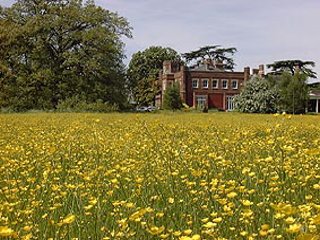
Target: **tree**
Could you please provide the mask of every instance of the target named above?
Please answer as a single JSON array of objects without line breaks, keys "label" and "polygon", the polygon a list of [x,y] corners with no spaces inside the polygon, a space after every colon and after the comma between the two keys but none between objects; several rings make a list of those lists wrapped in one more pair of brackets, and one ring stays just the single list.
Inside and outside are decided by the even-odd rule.
[{"label": "tree", "polygon": [[279,101],[279,106],[280,110],[290,113],[304,113],[307,106],[308,96],[308,87],[306,81],[307,77],[304,73],[298,72],[293,75],[287,72],[283,72],[280,76],[270,77],[273,78],[278,78],[273,81],[278,89],[280,98]]},{"label": "tree", "polygon": [[237,49],[233,47],[229,48],[220,48],[220,45],[210,45],[212,46],[208,46],[202,47],[198,50],[187,53],[182,54],[182,55],[185,59],[187,62],[194,61],[200,62],[208,59],[210,62],[223,63],[224,65],[224,69],[229,70],[233,70],[235,65],[234,61],[232,57],[237,50]]},{"label": "tree", "polygon": [[151,46],[143,51],[139,51],[133,55],[131,60],[127,71],[128,79],[128,85],[135,100],[141,105],[148,105],[154,103],[155,97],[159,91],[159,87],[157,86],[155,81],[160,71],[163,67],[163,62],[166,60],[181,62],[181,59],[178,53],[174,50],[170,48],[166,48],[159,46]]},{"label": "tree", "polygon": [[239,95],[235,97],[234,101],[235,105],[235,109],[239,110],[240,112],[253,113],[273,113],[278,111],[279,98],[279,94],[277,89],[275,86],[271,86],[266,79],[255,76],[248,81],[243,89]]},{"label": "tree", "polygon": [[123,17],[95,5],[93,1],[71,0],[39,0],[35,1],[25,0],[19,0],[9,8],[5,8],[0,11],[0,69],[1,73],[0,80],[0,107],[11,107],[21,110],[33,108],[55,108],[61,102],[76,95],[88,102],[94,102],[98,100],[122,105],[126,99],[123,58],[123,44],[121,40],[122,36],[131,37],[131,29],[128,22]]},{"label": "tree", "polygon": [[181,109],[182,105],[182,101],[180,95],[179,87],[177,83],[172,84],[174,85],[168,86],[169,87],[165,90],[164,97],[164,109],[174,110]]},{"label": "tree", "polygon": [[271,68],[271,74],[274,75],[278,75],[283,73],[284,72],[288,72],[293,76],[297,70],[303,73],[308,77],[312,78],[316,78],[317,77],[315,72],[311,69],[311,67],[315,67],[315,62],[311,61],[293,60],[284,60],[282,61],[275,61],[275,62],[271,64],[267,64],[267,68]]}]

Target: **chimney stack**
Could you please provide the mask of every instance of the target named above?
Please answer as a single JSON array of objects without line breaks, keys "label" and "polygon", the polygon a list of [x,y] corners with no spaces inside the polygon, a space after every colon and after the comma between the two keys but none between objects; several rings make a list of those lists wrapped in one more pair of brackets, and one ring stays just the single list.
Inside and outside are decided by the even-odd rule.
[{"label": "chimney stack", "polygon": [[244,70],[244,81],[248,81],[250,77],[250,67],[245,67]]},{"label": "chimney stack", "polygon": [[264,66],[262,63],[260,66],[259,64],[259,69],[258,76],[260,77],[264,77]]},{"label": "chimney stack", "polygon": [[172,65],[170,60],[165,60],[163,63],[163,74],[168,74],[172,72]]}]

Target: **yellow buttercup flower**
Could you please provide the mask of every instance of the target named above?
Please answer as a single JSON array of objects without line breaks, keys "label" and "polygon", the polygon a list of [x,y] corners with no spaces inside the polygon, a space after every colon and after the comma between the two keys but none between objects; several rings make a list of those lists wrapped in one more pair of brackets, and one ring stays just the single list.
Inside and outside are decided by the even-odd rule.
[{"label": "yellow buttercup flower", "polygon": [[14,230],[7,226],[0,226],[0,237],[10,237],[15,235],[15,234]]},{"label": "yellow buttercup flower", "polygon": [[233,198],[237,196],[237,193],[235,192],[231,192],[227,194],[228,199],[229,198]]},{"label": "yellow buttercup flower", "polygon": [[289,233],[297,233],[301,231],[301,229],[302,225],[300,224],[293,224],[289,226],[290,227],[285,230]]},{"label": "yellow buttercup flower", "polygon": [[162,233],[165,229],[165,227],[163,226],[159,227],[155,226],[153,226],[149,228],[148,231],[150,234],[154,235],[158,235]]},{"label": "yellow buttercup flower", "polygon": [[71,214],[67,216],[59,223],[63,225],[66,224],[70,224],[74,222],[76,218],[76,216]]}]

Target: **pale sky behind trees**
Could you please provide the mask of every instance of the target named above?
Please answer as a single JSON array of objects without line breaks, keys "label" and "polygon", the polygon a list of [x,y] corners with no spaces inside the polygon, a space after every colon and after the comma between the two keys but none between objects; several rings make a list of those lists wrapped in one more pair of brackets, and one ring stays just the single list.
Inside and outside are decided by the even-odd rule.
[{"label": "pale sky behind trees", "polygon": [[[127,58],[124,62],[129,63],[132,54],[153,45],[159,45],[165,47],[170,47],[181,53],[197,50],[200,46],[219,44],[223,47],[236,47],[239,51],[235,54],[236,70],[242,70],[246,65],[256,69],[259,64],[271,63],[277,60],[293,59],[310,60],[316,62],[315,71],[320,75],[320,33],[319,29],[320,17],[320,0],[270,0],[266,1],[258,0],[169,0],[165,1],[153,0],[95,0],[96,4],[109,10],[117,12],[128,20],[133,28],[133,39],[124,39]],[[0,5],[9,6],[15,1],[9,0],[0,0]]]}]

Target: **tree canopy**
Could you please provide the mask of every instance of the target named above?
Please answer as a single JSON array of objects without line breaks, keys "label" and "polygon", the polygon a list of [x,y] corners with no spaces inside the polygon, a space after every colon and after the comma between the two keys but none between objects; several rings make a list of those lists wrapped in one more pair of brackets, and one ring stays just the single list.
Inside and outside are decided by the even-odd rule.
[{"label": "tree canopy", "polygon": [[279,96],[279,109],[286,112],[291,113],[304,113],[306,109],[308,100],[309,99],[308,92],[308,87],[306,82],[307,78],[307,75],[301,72],[296,72],[293,76],[289,72],[285,72],[280,75],[272,76],[267,77],[271,83],[273,83],[278,90]]},{"label": "tree canopy", "polygon": [[25,0],[19,0],[10,7],[0,9],[0,107],[12,107],[19,110],[32,109],[48,109],[55,108],[58,103],[76,95],[88,102],[92,102],[98,99],[104,102],[122,104],[125,97],[124,87],[125,83],[123,59],[123,44],[121,37],[131,37],[131,28],[126,19],[113,12],[104,9],[95,5],[93,1],[71,0],[39,0],[35,1]]},{"label": "tree canopy", "polygon": [[315,67],[315,62],[311,61],[293,60],[283,60],[281,61],[275,61],[275,62],[271,64],[267,64],[267,68],[271,68],[271,74],[276,75],[282,74],[284,72],[288,72],[292,75],[294,75],[297,69],[303,73],[308,77],[312,78],[316,78],[316,72],[312,71],[312,67]]},{"label": "tree canopy", "polygon": [[133,55],[131,60],[127,71],[128,79],[128,85],[130,89],[134,99],[138,102],[139,105],[148,105],[153,103],[156,95],[158,94],[159,88],[155,81],[160,71],[163,67],[163,62],[166,60],[181,62],[180,56],[174,49],[165,47],[157,46],[151,46],[143,51],[139,51]]},{"label": "tree canopy", "polygon": [[194,61],[200,62],[208,59],[212,62],[223,63],[224,65],[224,69],[229,70],[233,70],[235,66],[233,56],[237,51],[237,49],[233,47],[227,48],[223,48],[222,49],[220,45],[213,45],[209,46],[204,46],[197,50],[182,54],[182,55],[185,59],[187,62]]}]

